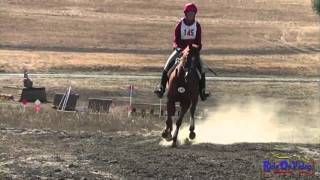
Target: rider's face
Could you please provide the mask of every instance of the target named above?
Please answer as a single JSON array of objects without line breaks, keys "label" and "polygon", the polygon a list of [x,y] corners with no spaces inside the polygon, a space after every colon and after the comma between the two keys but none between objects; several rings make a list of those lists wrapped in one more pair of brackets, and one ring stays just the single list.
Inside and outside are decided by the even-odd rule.
[{"label": "rider's face", "polygon": [[188,12],[185,14],[187,20],[190,21],[194,21],[195,19],[195,12],[190,12],[192,11]]}]

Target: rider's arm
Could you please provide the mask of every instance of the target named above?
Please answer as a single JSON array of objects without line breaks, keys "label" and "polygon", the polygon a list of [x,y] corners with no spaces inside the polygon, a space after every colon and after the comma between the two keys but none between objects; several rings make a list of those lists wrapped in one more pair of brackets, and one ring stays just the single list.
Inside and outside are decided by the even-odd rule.
[{"label": "rider's arm", "polygon": [[181,48],[181,21],[176,25],[175,30],[174,36],[173,47],[174,49],[179,48]]},{"label": "rider's arm", "polygon": [[202,46],[201,38],[202,34],[202,31],[201,26],[197,21],[197,31],[196,35],[195,44],[199,45],[199,50],[201,50]]}]

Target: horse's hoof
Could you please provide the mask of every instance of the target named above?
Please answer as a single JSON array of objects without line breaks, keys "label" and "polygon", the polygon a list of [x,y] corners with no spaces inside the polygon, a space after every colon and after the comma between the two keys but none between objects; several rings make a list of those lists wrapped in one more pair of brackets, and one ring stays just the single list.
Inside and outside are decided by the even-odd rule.
[{"label": "horse's hoof", "polygon": [[171,133],[169,136],[165,138],[166,142],[167,140],[168,142],[173,140]]},{"label": "horse's hoof", "polygon": [[191,140],[195,139],[196,135],[196,133],[192,131],[192,132],[189,133],[189,137]]},{"label": "horse's hoof", "polygon": [[162,138],[163,138],[167,141],[172,141],[173,138],[172,137],[171,133],[165,130],[165,131],[162,132]]},{"label": "horse's hoof", "polygon": [[177,142],[174,141],[171,146],[172,148],[176,148],[177,146]]},{"label": "horse's hoof", "polygon": [[190,138],[186,138],[184,142],[185,145],[191,145],[193,143],[188,139]]},{"label": "horse's hoof", "polygon": [[168,133],[164,130],[161,135],[163,137],[161,138],[166,138],[167,134]]}]

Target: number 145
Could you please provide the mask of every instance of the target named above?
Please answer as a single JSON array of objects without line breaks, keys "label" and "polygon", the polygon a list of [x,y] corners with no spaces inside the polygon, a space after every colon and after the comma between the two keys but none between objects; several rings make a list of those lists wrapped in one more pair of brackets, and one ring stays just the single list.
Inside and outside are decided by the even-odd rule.
[{"label": "number 145", "polygon": [[185,36],[193,36],[194,34],[194,29],[184,29],[184,32]]}]

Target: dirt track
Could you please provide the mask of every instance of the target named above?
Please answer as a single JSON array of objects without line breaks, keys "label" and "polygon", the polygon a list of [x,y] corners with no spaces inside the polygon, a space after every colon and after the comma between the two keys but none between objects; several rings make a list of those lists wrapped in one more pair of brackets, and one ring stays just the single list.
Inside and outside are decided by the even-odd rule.
[{"label": "dirt track", "polygon": [[[272,152],[278,152],[290,154],[304,153],[319,158],[320,146],[316,145],[273,143],[243,143],[228,145],[202,144],[192,145],[182,145],[177,148],[165,147],[159,145],[160,140],[159,136],[159,132],[139,133],[97,133],[93,134],[83,133],[68,133],[59,131],[0,128],[2,142],[0,158],[0,178],[11,179],[65,179],[69,178],[76,179],[181,179],[261,179],[262,162]],[[308,179],[316,179],[320,177],[319,172],[317,175]],[[15,146],[11,146],[14,142]]]},{"label": "dirt track", "polygon": [[[150,74],[127,74],[129,75],[123,74],[124,75],[118,74],[58,74],[54,73],[56,74],[29,74],[29,76],[31,76],[35,78],[45,78],[52,79],[56,78],[73,79],[83,79],[87,78],[104,79],[108,78],[109,79],[122,79],[129,80],[127,79],[140,80],[157,80],[161,77]],[[319,78],[297,77],[298,78],[290,77],[233,77],[207,76],[206,80],[209,81],[214,81],[237,82],[305,82],[309,83],[312,82],[317,83],[315,82],[320,82]],[[15,78],[24,76],[21,74],[8,74],[4,73],[6,74],[0,74],[0,77],[4,78],[8,78],[12,77]],[[213,74],[209,72],[208,72],[208,74]]]}]

